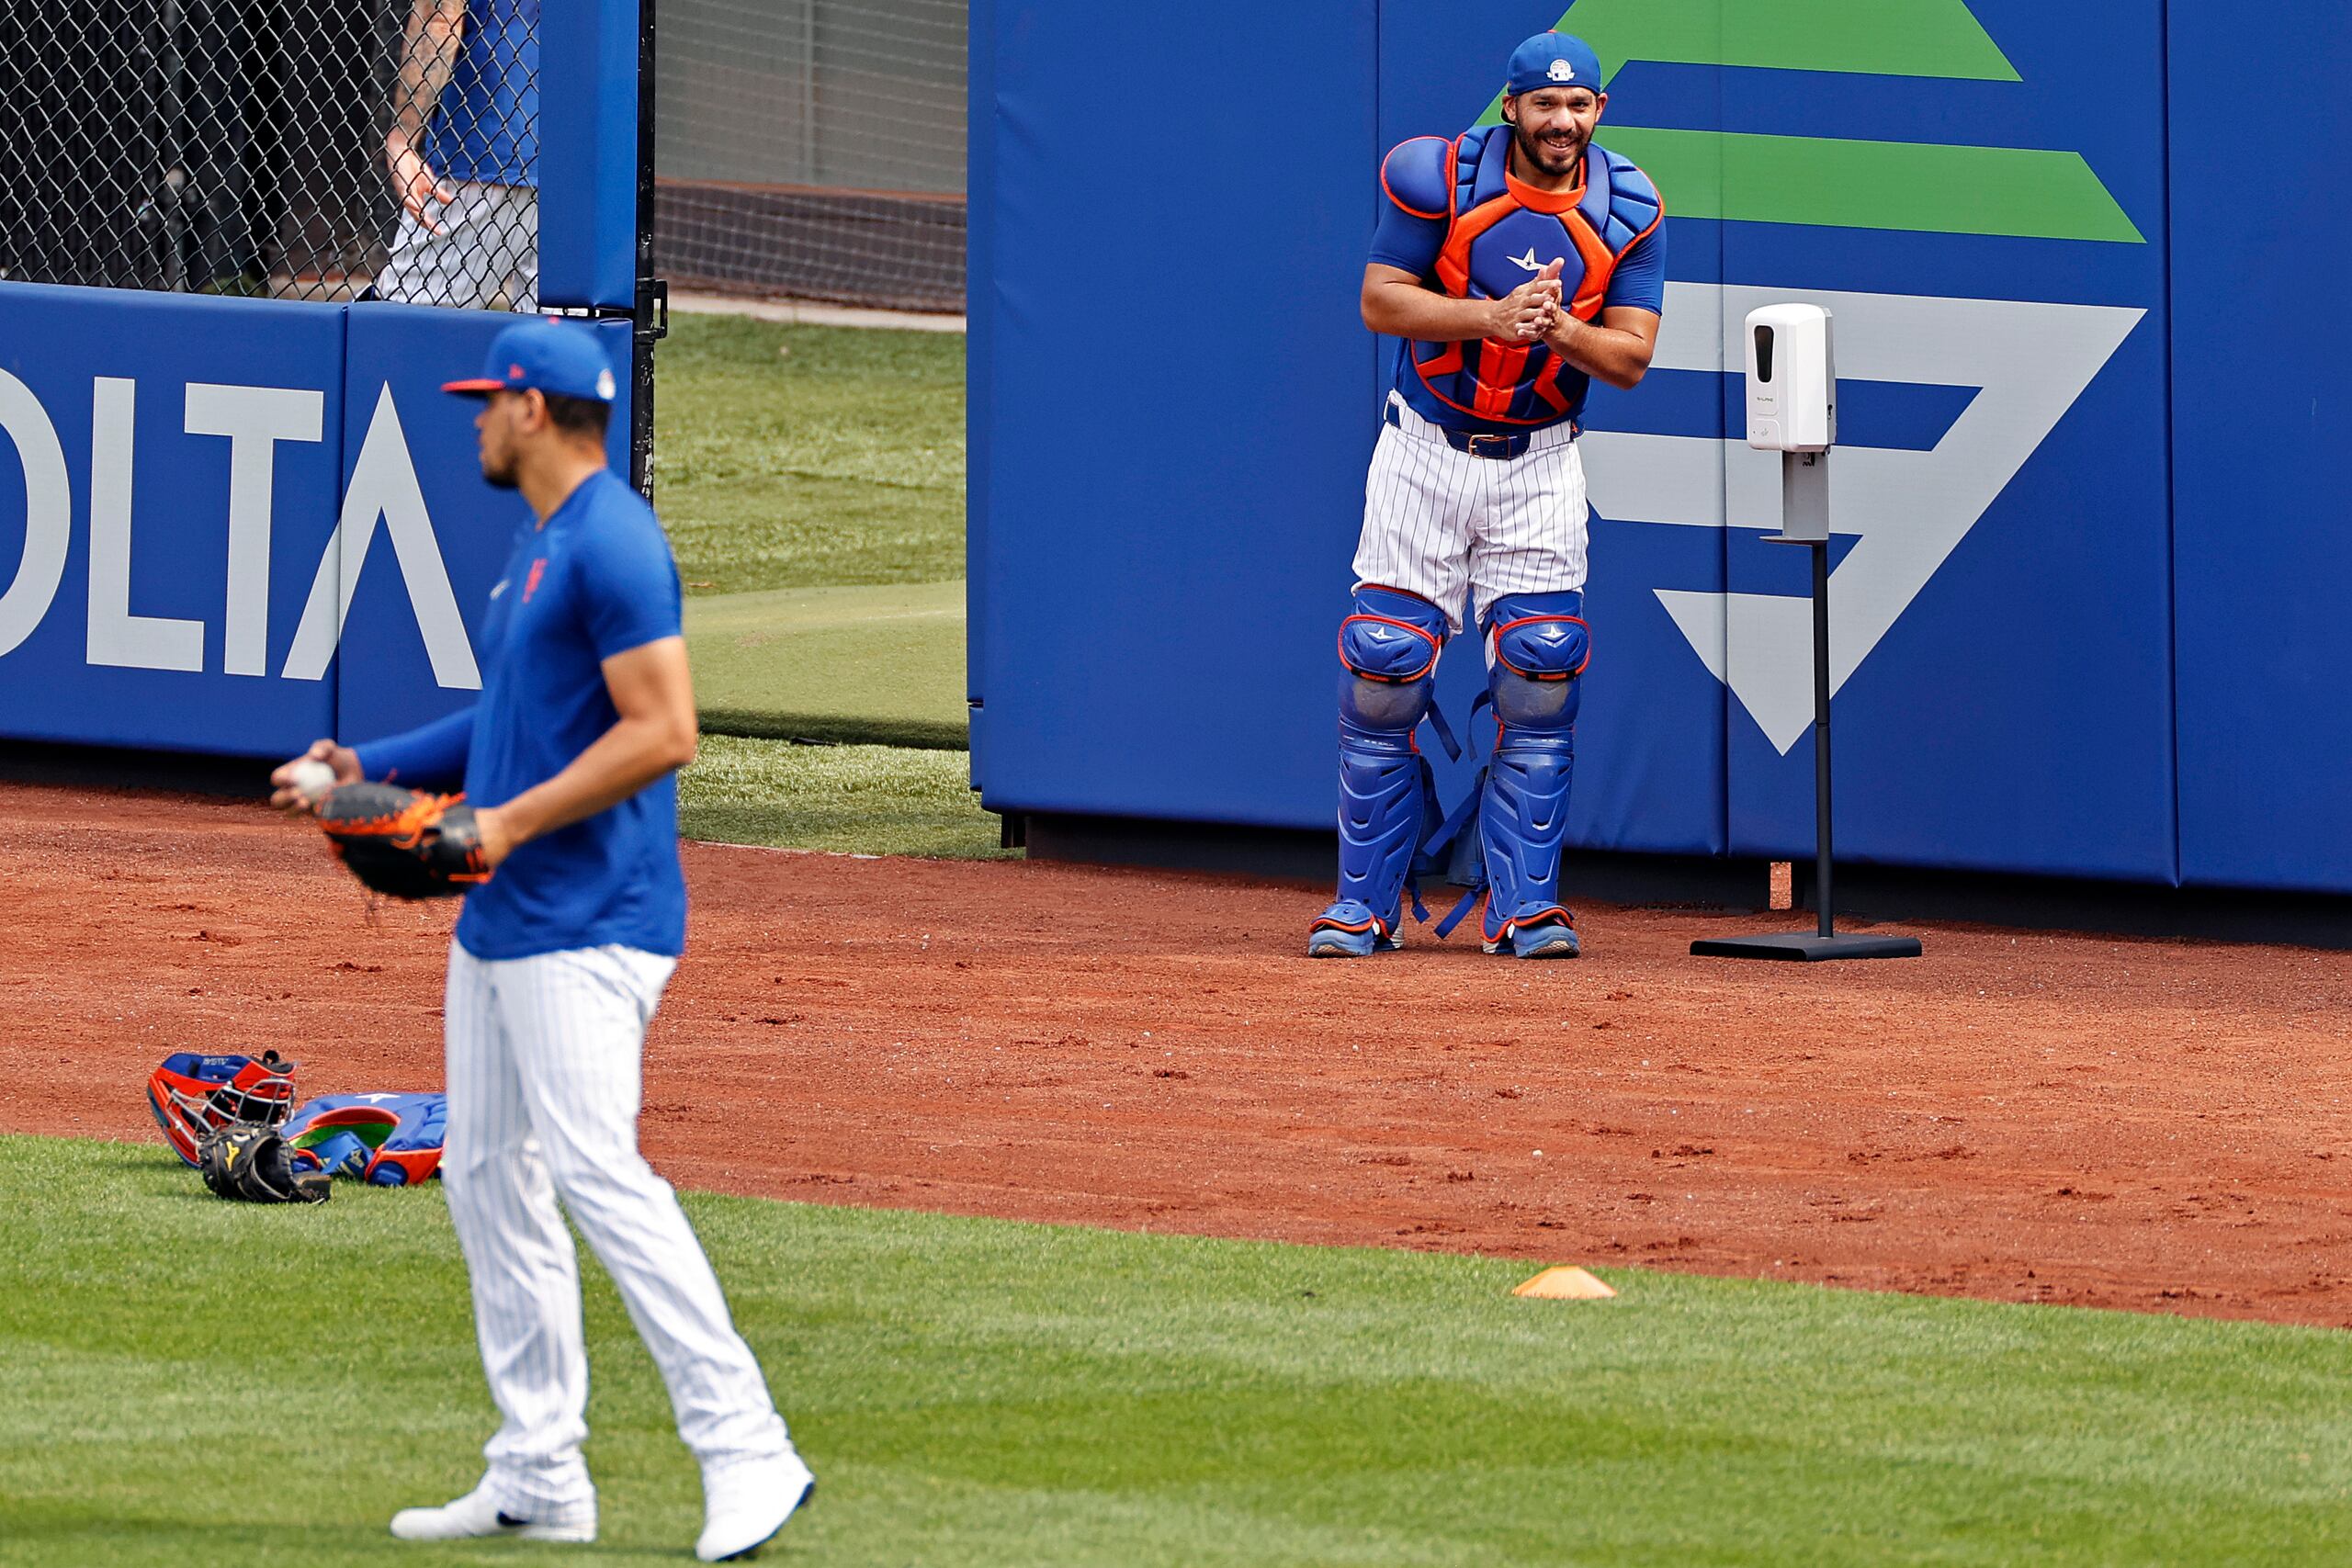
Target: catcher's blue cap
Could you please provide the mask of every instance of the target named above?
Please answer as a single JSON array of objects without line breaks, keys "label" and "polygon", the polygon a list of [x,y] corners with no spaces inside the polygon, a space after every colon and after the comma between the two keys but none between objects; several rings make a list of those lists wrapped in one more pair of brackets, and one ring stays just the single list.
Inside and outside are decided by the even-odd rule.
[{"label": "catcher's blue cap", "polygon": [[1598,94],[1603,90],[1601,68],[1595,51],[1579,37],[1556,31],[1549,31],[1530,37],[1515,49],[1510,60],[1505,93],[1513,96],[1551,87],[1583,86]]},{"label": "catcher's blue cap", "polygon": [[538,389],[543,392],[611,404],[616,397],[617,386],[613,367],[592,328],[550,318],[519,321],[503,329],[492,339],[480,377],[444,383],[444,391],[483,396],[494,391]]}]

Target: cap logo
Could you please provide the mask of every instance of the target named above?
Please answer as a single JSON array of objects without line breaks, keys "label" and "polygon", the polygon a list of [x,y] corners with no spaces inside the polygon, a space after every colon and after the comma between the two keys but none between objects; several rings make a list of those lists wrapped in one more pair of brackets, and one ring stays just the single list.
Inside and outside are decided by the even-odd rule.
[{"label": "cap logo", "polygon": [[520,364],[511,363],[507,374],[507,378],[511,380],[518,380],[523,378],[525,375],[524,367]]},{"label": "cap logo", "polygon": [[616,384],[614,373],[608,368],[600,370],[596,382],[597,394],[602,400],[610,400],[616,396]]},{"label": "cap logo", "polygon": [[1547,73],[1550,80],[1556,82],[1573,82],[1575,78],[1575,72],[1572,64],[1564,59],[1555,59],[1551,63]]}]

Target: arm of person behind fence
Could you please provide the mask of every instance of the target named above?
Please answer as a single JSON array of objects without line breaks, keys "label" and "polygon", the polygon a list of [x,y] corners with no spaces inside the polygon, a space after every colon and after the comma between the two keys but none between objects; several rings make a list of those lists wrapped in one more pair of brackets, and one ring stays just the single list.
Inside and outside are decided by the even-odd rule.
[{"label": "arm of person behind fence", "polygon": [[413,0],[403,33],[400,66],[394,88],[392,124],[386,140],[386,162],[404,209],[433,232],[441,232],[428,209],[454,201],[456,193],[424,160],[421,149],[428,122],[450,82],[460,47],[467,11],[465,0]]}]

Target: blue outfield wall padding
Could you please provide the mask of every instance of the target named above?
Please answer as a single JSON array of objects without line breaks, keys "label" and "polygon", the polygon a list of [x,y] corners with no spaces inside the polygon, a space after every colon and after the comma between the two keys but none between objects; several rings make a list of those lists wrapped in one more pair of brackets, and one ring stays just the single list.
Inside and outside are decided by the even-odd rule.
[{"label": "blue outfield wall padding", "polygon": [[[2343,83],[2352,72],[2352,39],[2336,7],[2267,6],[2257,16],[2208,0],[2171,0],[2171,54],[2181,128],[2173,143],[2173,248],[2178,714],[2182,874],[2191,884],[2277,889],[2352,890],[2352,618],[2344,609],[2345,585],[2352,581],[2352,529],[2345,520],[2352,473],[2343,378],[2352,356],[2352,319],[2342,307],[2341,260],[2352,230],[2339,190],[2341,154],[2352,130]],[[2225,124],[2208,124],[2198,109],[2220,102],[2233,106]]]},{"label": "blue outfield wall padding", "polygon": [[[2165,254],[2161,243],[1745,222],[1722,224],[1727,314],[1735,324],[1764,299],[1818,298],[1835,311],[1840,378],[1973,390],[1928,449],[1864,446],[1867,427],[1847,429],[1833,457],[1832,528],[1855,536],[1831,580],[1838,853],[1854,861],[2171,883],[2176,877],[2172,746]],[[2143,235],[2161,235],[2165,204],[2162,6],[2148,0],[2084,11],[2019,0],[1973,0],[1969,8],[2021,79],[1917,83],[1840,97],[1826,78],[1792,95],[1772,72],[1716,72],[1725,125],[1792,132],[2004,143],[2075,152]],[[1734,853],[1784,859],[1812,852],[1814,813],[1807,552],[1758,542],[1778,519],[1777,457],[1737,447],[1727,454],[1733,519],[1728,610],[1730,829]],[[1671,89],[1666,71],[1629,66],[1611,113],[1642,84]],[[2029,227],[1996,207],[1976,214],[1987,229]],[[1770,195],[1734,187],[1726,194],[1755,210]],[[1951,117],[1941,130],[1922,104]]]},{"label": "blue outfield wall padding", "polygon": [[312,596],[322,567],[333,583],[332,543],[343,434],[342,307],[6,284],[0,294],[0,736],[278,757],[333,727],[332,670],[288,672],[306,632],[328,631],[333,602]]},{"label": "blue outfield wall padding", "polygon": [[983,673],[990,662],[986,638],[988,598],[991,585],[989,514],[992,488],[993,392],[996,344],[994,298],[995,159],[997,154],[996,55],[999,40],[997,0],[970,0],[967,17],[967,276],[973,281],[967,305],[967,694],[969,705],[968,743],[974,779],[978,778],[988,741]]},{"label": "blue outfield wall padding", "polygon": [[[1310,827],[1332,815],[1329,629],[1342,608],[1382,356],[1354,310],[1381,149],[1412,133],[1457,133],[1488,107],[1511,44],[1554,21],[1599,36],[1616,70],[1600,135],[1657,175],[1668,216],[1668,308],[1651,383],[1593,397],[1583,447],[1594,512],[1588,603],[1594,636],[1569,832],[1575,845],[1785,857],[1811,847],[1810,644],[1804,553],[1761,542],[1778,525],[1777,458],[1745,448],[1734,349],[1746,310],[1772,299],[1819,299],[1835,309],[1851,420],[1834,468],[1840,852],[1864,862],[2175,883],[2183,878],[2352,889],[2352,840],[2338,823],[2296,834],[2222,819],[2227,793],[2259,774],[2275,813],[2317,814],[2319,783],[2352,748],[2345,711],[2264,637],[2259,596],[2332,576],[2333,555],[2294,543],[2302,513],[2344,489],[2285,406],[2321,389],[2335,341],[2286,315],[2335,220],[2307,220],[2318,241],[2251,286],[2239,275],[2283,244],[2252,223],[2205,247],[2183,321],[2230,320],[2221,302],[2252,286],[2297,350],[2210,428],[2244,438],[2278,516],[2248,525],[2223,499],[2246,466],[2183,442],[2180,615],[2211,585],[2204,638],[2179,632],[2181,757],[2175,758],[2172,376],[2201,392],[2221,326],[2175,325],[2168,257],[2165,5],[2142,0],[2079,14],[2020,0],[1969,0],[1981,38],[1873,74],[1884,51],[1825,22],[1819,61],[1710,59],[1703,36],[1621,0],[1545,8],[1508,0],[1376,0],[1372,131],[1360,133],[1362,6],[1205,7],[1125,23],[1071,4],[996,2],[975,41],[996,74],[975,139],[975,692],[987,701],[975,770],[992,807]],[[1095,262],[1142,242],[1207,264],[1206,283],[1155,306],[1148,386],[1108,378],[1139,357],[1076,308]],[[1151,53],[1163,82],[1154,122],[1182,156],[1144,196],[1094,118],[1086,67],[1125,48]],[[2225,669],[2311,722],[2256,727],[2260,759],[2214,760],[2229,679],[2190,673],[2220,640]],[[2199,0],[2173,8],[2175,62],[2186,17],[2195,51],[2261,99],[2253,56]],[[1456,711],[1479,682],[1463,644],[1440,675]],[[2232,563],[2196,558],[2199,533],[2252,546]],[[2218,147],[2185,187],[2226,185]]]},{"label": "blue outfield wall padding", "polygon": [[539,30],[539,300],[557,307],[631,307],[635,303],[639,132],[639,6],[636,0],[577,0],[549,8]]},{"label": "blue outfield wall padding", "polygon": [[[1110,7],[1071,0],[1000,4],[996,14],[994,189],[986,196],[995,266],[976,295],[996,348],[985,400],[987,586],[978,598],[983,800],[1002,809],[1115,813],[1289,826],[1331,820],[1336,636],[1373,433],[1368,344],[1354,306],[1375,197],[1374,15],[1371,0],[1317,0],[1258,9]],[[1105,62],[1148,62],[1148,151],[1141,151],[1102,94]]]},{"label": "blue outfield wall padding", "polygon": [[[353,744],[403,730],[473,703],[480,686],[480,652],[473,639],[519,531],[533,525],[531,511],[517,492],[494,489],[482,479],[473,422],[481,402],[440,390],[443,382],[477,374],[490,341],[511,316],[368,303],[349,310],[340,562],[350,610],[342,635],[339,737]],[[630,323],[616,320],[595,326],[613,359],[621,396],[613,414],[609,446],[616,469],[628,470]]]},{"label": "blue outfield wall padding", "polygon": [[[474,699],[480,663],[471,635],[527,507],[482,480],[472,420],[479,403],[440,391],[441,382],[478,372],[487,344],[512,316],[382,304],[345,307],[0,283],[0,737],[283,757],[322,734],[362,739],[420,723]],[[607,449],[618,469],[628,462],[630,322],[597,322],[622,389]]]}]

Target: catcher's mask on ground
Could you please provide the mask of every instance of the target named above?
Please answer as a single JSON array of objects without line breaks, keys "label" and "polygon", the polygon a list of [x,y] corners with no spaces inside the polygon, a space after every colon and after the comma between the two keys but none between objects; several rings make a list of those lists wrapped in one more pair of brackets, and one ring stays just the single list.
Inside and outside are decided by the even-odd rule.
[{"label": "catcher's mask on ground", "polygon": [[174,1054],[154,1070],[148,1086],[151,1110],[173,1150],[190,1167],[199,1164],[198,1146],[206,1134],[238,1122],[281,1123],[294,1107],[294,1077],[298,1064],[268,1050],[259,1058],[235,1055]]}]

